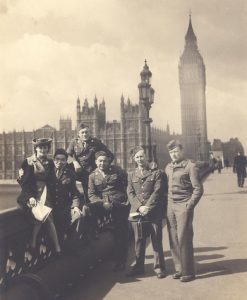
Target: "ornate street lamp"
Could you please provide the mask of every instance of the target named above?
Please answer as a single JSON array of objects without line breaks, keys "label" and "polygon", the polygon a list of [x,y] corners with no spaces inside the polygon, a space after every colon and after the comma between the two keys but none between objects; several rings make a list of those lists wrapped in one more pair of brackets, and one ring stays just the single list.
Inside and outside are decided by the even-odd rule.
[{"label": "ornate street lamp", "polygon": [[141,73],[140,72],[141,80],[141,81],[138,86],[139,91],[139,95],[140,101],[142,105],[143,111],[143,121],[145,125],[145,132],[146,130],[145,138],[146,136],[145,144],[144,148],[145,148],[148,158],[150,162],[156,160],[156,146],[152,147],[151,136],[151,124],[152,120],[149,115],[150,113],[151,106],[154,102],[154,95],[155,91],[154,90],[151,86],[151,80],[152,74],[147,64],[147,62],[145,59],[145,64]]}]

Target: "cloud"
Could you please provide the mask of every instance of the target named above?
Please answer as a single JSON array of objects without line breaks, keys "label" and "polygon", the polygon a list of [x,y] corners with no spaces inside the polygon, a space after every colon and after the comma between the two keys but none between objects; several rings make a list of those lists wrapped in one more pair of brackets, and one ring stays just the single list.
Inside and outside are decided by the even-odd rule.
[{"label": "cloud", "polygon": [[0,1],[0,15],[7,14],[8,10],[7,4],[6,1]]},{"label": "cloud", "polygon": [[92,0],[50,1],[46,0],[39,2],[32,0],[14,0],[6,2],[0,1],[0,65],[0,78],[2,85],[0,94],[1,104],[0,109],[1,127],[6,129],[39,127],[47,123],[57,127],[60,114],[71,115],[75,120],[75,104],[78,94],[83,100],[86,96],[92,104],[95,93],[100,100],[104,97],[106,101],[108,119],[119,119],[119,100],[122,93],[137,103],[139,76],[145,57],[153,74],[153,86],[155,90],[155,101],[151,111],[151,115],[156,125],[164,128],[168,120],[172,130],[181,131],[180,98],[178,80],[178,62],[184,46],[184,37],[188,24],[188,12],[191,7],[193,26],[198,39],[198,44],[206,65],[207,85],[207,109],[209,139],[216,137],[225,138],[239,134],[240,139],[247,140],[245,134],[233,120],[239,119],[242,127],[245,114],[244,106],[247,92],[245,87],[247,66],[245,57],[247,44],[245,31],[246,25],[246,5],[244,0],[205,1],[199,0],[184,1],[180,0],[169,1],[125,0]]}]

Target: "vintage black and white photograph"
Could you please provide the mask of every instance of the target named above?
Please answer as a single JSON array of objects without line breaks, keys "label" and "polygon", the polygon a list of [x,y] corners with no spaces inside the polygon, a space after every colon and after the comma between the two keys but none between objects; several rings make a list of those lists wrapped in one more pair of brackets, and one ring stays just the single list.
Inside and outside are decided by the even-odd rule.
[{"label": "vintage black and white photograph", "polygon": [[165,300],[245,300],[247,296],[247,156],[247,58],[247,2],[243,0],[148,0],[0,0],[0,300]]}]

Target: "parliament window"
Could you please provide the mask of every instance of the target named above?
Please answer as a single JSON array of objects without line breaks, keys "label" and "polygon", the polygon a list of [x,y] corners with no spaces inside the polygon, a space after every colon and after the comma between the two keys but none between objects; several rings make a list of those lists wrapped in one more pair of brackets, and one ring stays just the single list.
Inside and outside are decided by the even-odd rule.
[{"label": "parliament window", "polygon": [[6,161],[6,168],[7,170],[11,170],[12,168],[12,161]]}]

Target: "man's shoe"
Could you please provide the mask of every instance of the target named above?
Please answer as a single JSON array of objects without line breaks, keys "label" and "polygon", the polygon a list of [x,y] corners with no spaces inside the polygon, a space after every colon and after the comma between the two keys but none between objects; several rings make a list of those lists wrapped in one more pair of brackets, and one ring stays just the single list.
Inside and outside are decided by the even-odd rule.
[{"label": "man's shoe", "polygon": [[177,272],[172,275],[173,279],[180,279],[182,275],[180,272]]},{"label": "man's shoe", "polygon": [[113,272],[117,272],[122,271],[125,269],[125,264],[123,263],[116,263],[112,270]]},{"label": "man's shoe", "polygon": [[155,272],[158,279],[161,279],[166,277],[166,274],[164,270],[160,269],[157,269],[153,271]]},{"label": "man's shoe", "polygon": [[186,276],[181,276],[180,279],[181,282],[187,282],[195,280],[195,276],[193,275],[190,275]]},{"label": "man's shoe", "polygon": [[144,270],[143,268],[139,268],[134,266],[135,267],[132,267],[130,271],[125,275],[128,277],[133,277],[138,275],[142,275],[144,274]]}]

